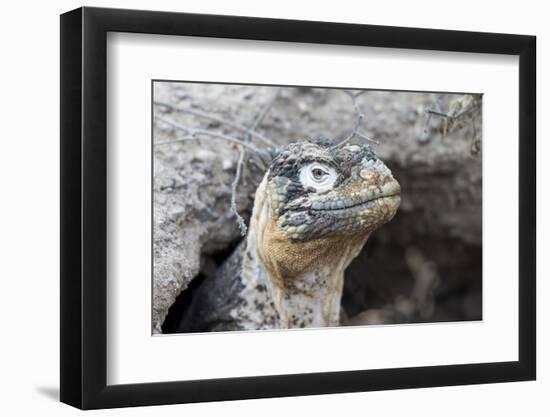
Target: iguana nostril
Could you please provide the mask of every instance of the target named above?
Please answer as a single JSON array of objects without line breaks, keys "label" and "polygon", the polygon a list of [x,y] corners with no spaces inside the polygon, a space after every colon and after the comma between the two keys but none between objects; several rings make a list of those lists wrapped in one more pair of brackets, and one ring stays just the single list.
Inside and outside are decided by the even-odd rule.
[{"label": "iguana nostril", "polygon": [[371,172],[365,169],[362,169],[360,172],[360,174],[361,178],[366,179],[368,179],[370,173]]},{"label": "iguana nostril", "polygon": [[399,194],[400,192],[400,186],[398,182],[394,180],[392,181],[387,183],[382,186],[382,193],[387,195],[394,194]]}]

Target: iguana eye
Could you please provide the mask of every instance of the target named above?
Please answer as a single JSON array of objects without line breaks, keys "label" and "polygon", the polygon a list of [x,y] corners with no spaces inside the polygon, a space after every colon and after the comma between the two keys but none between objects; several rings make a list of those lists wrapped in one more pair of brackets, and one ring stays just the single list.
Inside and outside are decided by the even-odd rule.
[{"label": "iguana eye", "polygon": [[323,191],[331,189],[337,178],[337,174],[334,169],[325,165],[318,163],[313,163],[303,167],[300,171],[300,180],[302,185],[312,187],[319,191]]},{"label": "iguana eye", "polygon": [[318,181],[321,181],[324,176],[329,174],[323,170],[319,168],[313,168],[312,171],[313,178]]}]

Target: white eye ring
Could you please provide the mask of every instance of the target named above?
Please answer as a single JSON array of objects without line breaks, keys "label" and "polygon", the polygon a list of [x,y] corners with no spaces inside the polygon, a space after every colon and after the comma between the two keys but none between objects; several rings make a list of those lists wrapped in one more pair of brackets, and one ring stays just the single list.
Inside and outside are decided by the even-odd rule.
[{"label": "white eye ring", "polygon": [[337,172],[332,168],[323,164],[317,163],[311,163],[301,168],[300,173],[300,180],[303,186],[308,187],[312,187],[319,191],[325,191],[332,188],[337,178]]}]

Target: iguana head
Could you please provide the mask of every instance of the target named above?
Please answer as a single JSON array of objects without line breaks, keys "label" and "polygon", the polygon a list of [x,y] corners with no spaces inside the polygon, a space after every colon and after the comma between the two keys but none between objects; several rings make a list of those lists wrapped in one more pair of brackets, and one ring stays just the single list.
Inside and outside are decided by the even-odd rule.
[{"label": "iguana head", "polygon": [[360,145],[352,144],[339,147],[332,147],[329,142],[318,141],[317,143],[311,142],[293,143],[275,157],[270,166],[266,190],[271,210],[271,219],[276,222],[278,228],[290,241],[303,242],[335,236],[355,235],[359,233],[369,233],[392,218],[395,214],[400,202],[400,186],[384,163],[376,155],[372,148],[365,144]]},{"label": "iguana head", "polygon": [[276,308],[285,327],[334,325],[338,323],[339,309],[343,280],[343,271],[360,251],[371,232],[391,219],[395,214],[400,203],[400,186],[384,163],[378,158],[372,148],[365,144],[349,144],[335,147],[332,141],[326,139],[293,143],[277,153],[273,159],[256,196],[255,207],[255,236],[258,254],[266,270]]}]

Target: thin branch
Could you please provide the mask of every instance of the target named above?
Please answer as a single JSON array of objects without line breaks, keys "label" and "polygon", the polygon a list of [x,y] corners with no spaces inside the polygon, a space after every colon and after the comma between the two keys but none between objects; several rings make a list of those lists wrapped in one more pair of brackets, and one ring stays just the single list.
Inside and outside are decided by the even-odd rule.
[{"label": "thin branch", "polygon": [[[442,128],[443,130],[442,134],[444,138],[454,127],[456,122],[460,120],[464,115],[472,113],[477,109],[480,103],[474,96],[470,95],[466,95],[459,98],[455,103],[460,101],[464,97],[471,97],[471,103],[468,103],[465,107],[462,102],[460,102],[462,109],[458,113],[454,113],[452,110],[451,113],[447,113],[430,109],[426,109],[426,113],[428,114],[428,121],[429,123],[429,118],[433,115],[443,118],[444,120]],[[476,117],[472,116],[472,124],[475,133],[475,118]]]},{"label": "thin branch", "polygon": [[270,99],[263,108],[262,110],[255,119],[253,123],[249,129],[248,129],[247,133],[251,135],[254,134],[255,129],[258,127],[274,104],[281,91],[281,87],[277,87],[273,93]]},{"label": "thin branch", "polygon": [[364,113],[361,110],[357,101],[357,98],[361,95],[365,93],[365,91],[359,91],[358,93],[354,93],[348,90],[344,90],[342,91],[351,98],[355,113],[357,114],[357,120],[355,125],[351,133],[344,139],[335,145],[330,148],[333,149],[337,148],[345,144],[351,140],[356,136],[358,136],[362,138],[370,141],[378,145],[379,142],[359,132],[359,129],[365,117]]},{"label": "thin branch", "polygon": [[441,112],[430,109],[426,109],[426,113],[430,115],[434,115],[442,117],[448,119],[458,120],[459,119],[466,114],[467,114],[474,111],[479,105],[477,102],[473,102],[475,103],[464,109],[460,112],[456,114],[455,115]]},{"label": "thin branch", "polygon": [[348,142],[355,137],[358,130],[364,117],[364,115],[361,111],[358,105],[356,95],[349,91],[345,90],[343,91],[351,98],[354,109],[357,115],[357,120],[355,125],[351,133],[343,140],[336,145],[331,148],[332,149],[339,147],[343,145]]},{"label": "thin branch", "polygon": [[[260,112],[255,118],[251,126],[247,131],[248,135],[245,135],[244,140],[248,141],[252,140],[250,136],[259,126],[274,104],[282,89],[281,87],[277,87],[268,101],[264,106]],[[266,168],[269,162],[266,164],[266,160],[260,159],[260,162],[264,165],[264,169]],[[272,151],[276,151],[276,145],[274,144]],[[272,155],[272,152],[268,151],[266,155]],[[266,156],[265,153],[259,156]]]},{"label": "thin branch", "polygon": [[156,142],[154,143],[155,147],[157,145],[166,145],[181,142],[189,140],[197,140],[197,138],[192,136],[186,136],[182,137],[178,137],[175,139],[168,140]]},{"label": "thin branch", "polygon": [[471,149],[471,153],[473,156],[478,155],[481,150],[481,140],[477,138],[476,118],[475,113],[472,117],[472,122],[471,120],[472,128],[472,132]]},{"label": "thin branch", "polygon": [[427,116],[423,131],[425,134],[426,132],[427,134],[428,130],[432,115],[431,113],[428,113]]},{"label": "thin branch", "polygon": [[455,119],[459,119],[461,117],[465,114],[472,112],[477,109],[478,105],[479,105],[478,102],[473,101],[475,102],[468,108],[468,107],[463,110],[454,116]]},{"label": "thin branch", "polygon": [[[242,236],[246,236],[247,230],[246,224],[243,218],[239,213],[237,209],[236,202],[237,187],[238,187],[245,158],[245,149],[242,149],[239,156],[234,180],[232,184],[231,205],[231,211],[235,216]],[[260,124],[272,107],[282,88],[278,87],[269,100],[254,120],[249,129],[247,129],[244,139],[245,141],[249,142],[255,130]]]},{"label": "thin branch", "polygon": [[[235,143],[250,149],[256,153],[261,153],[262,151],[251,144],[240,140],[231,136],[226,135],[218,132],[210,131],[202,129],[189,127],[165,118],[159,116],[155,116],[155,120],[158,120],[173,127],[177,129],[183,130],[190,134],[193,138],[198,135],[209,136],[226,140],[227,141]],[[176,142],[180,141],[189,140],[189,137],[186,137],[170,141],[158,143],[156,145]]]},{"label": "thin branch", "polygon": [[455,116],[441,112],[429,109],[426,110],[426,111],[429,115],[433,115],[440,116],[440,117],[453,119],[457,116]]},{"label": "thin branch", "polygon": [[245,222],[242,216],[238,212],[236,204],[236,199],[237,189],[243,165],[246,152],[243,148],[240,153],[239,159],[237,165],[235,176],[232,185],[231,203],[230,208],[232,213],[234,214],[242,236],[246,236],[247,232],[247,227]]},{"label": "thin branch", "polygon": [[173,111],[191,114],[200,117],[214,121],[219,123],[224,124],[235,129],[246,133],[255,137],[261,141],[268,146],[275,147],[275,143],[263,135],[248,128],[242,125],[232,121],[225,119],[213,114],[193,109],[176,107],[167,103],[162,102],[158,101],[154,101],[154,104],[160,106],[164,107]]},{"label": "thin branch", "polygon": [[357,98],[366,93],[368,91],[366,90],[360,90],[354,93],[353,94],[352,90],[343,90],[347,92],[347,94],[352,94]]},{"label": "thin branch", "polygon": [[381,144],[380,143],[379,141],[369,137],[360,132],[358,132],[357,130],[356,135],[368,141],[372,142],[377,145]]}]

